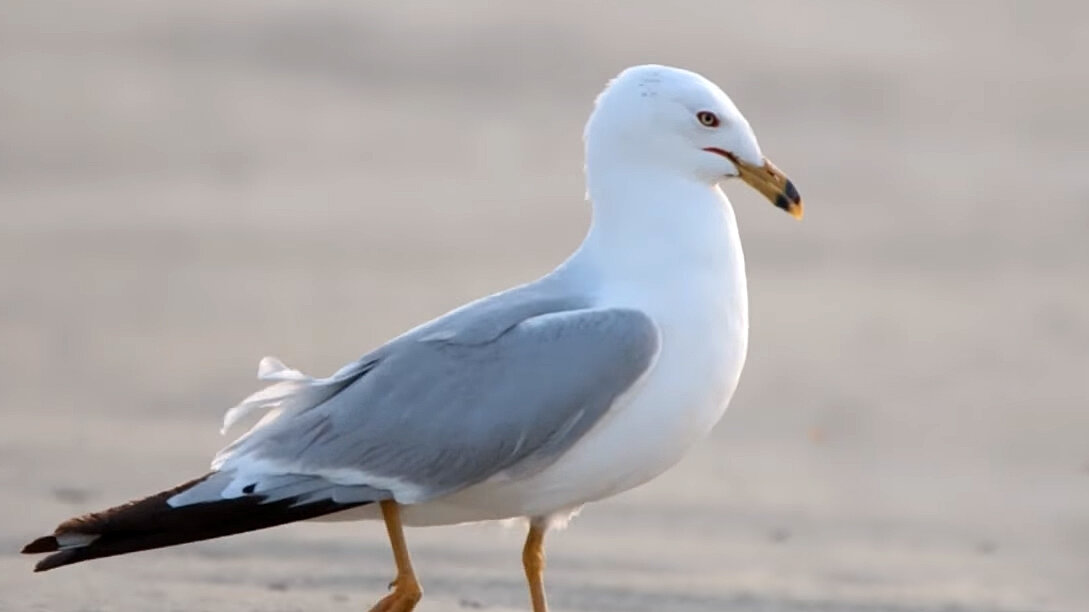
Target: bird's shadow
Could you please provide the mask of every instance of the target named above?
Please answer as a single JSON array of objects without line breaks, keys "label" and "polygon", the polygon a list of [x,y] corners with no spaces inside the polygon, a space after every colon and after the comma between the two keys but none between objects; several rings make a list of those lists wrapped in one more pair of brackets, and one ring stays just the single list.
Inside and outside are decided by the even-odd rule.
[{"label": "bird's shadow", "polygon": [[[1033,612],[1011,608],[968,606],[953,603],[924,606],[814,598],[808,599],[794,598],[765,593],[739,592],[728,594],[691,593],[657,590],[652,582],[624,586],[595,584],[575,577],[594,571],[624,569],[587,564],[576,572],[552,576],[549,580],[549,600],[555,609],[602,612],[819,612]],[[286,578],[251,578],[264,581],[271,590],[323,590],[341,594],[385,592],[390,579],[389,550],[384,544],[355,542],[341,546],[324,542],[266,541],[257,546],[205,546],[190,548],[199,556],[229,561],[274,557],[323,568],[311,574]],[[510,578],[501,578],[485,572],[477,576],[461,574],[455,576],[432,570],[427,573],[425,582],[428,598],[455,602],[459,609],[521,609],[525,607],[525,583],[518,571]],[[477,551],[472,553],[435,546],[420,546],[416,552],[431,565],[452,567],[495,566],[505,561],[516,567],[519,560],[495,552]],[[186,575],[187,580],[216,583],[239,579],[219,570]],[[639,574],[646,575],[648,567],[638,565]],[[369,571],[369,567],[383,567],[381,572]]]}]

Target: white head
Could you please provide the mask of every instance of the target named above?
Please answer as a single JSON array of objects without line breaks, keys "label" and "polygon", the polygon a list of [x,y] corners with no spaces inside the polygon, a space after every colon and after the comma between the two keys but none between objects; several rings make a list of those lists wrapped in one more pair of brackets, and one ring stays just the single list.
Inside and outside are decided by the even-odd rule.
[{"label": "white head", "polygon": [[802,211],[801,200],[792,183],[764,157],[748,122],[726,94],[710,80],[691,71],[658,65],[644,65],[626,69],[613,80],[599,97],[585,130],[587,166],[597,163],[622,164],[629,169],[642,167],[649,171],[667,171],[710,184],[732,177],[740,177],[766,196],[776,205],[800,219]]}]

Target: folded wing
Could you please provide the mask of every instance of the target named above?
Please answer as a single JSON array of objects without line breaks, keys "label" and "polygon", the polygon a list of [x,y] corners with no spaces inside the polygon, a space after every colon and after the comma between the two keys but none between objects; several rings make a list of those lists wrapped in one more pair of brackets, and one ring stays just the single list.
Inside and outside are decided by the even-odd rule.
[{"label": "folded wing", "polygon": [[[340,486],[363,486],[387,491],[402,504],[426,501],[482,481],[500,472],[521,473],[542,469],[587,432],[651,366],[658,349],[658,330],[650,318],[638,310],[589,308],[539,312],[522,304],[515,321],[487,326],[488,334],[459,334],[459,327],[481,329],[480,317],[502,318],[503,308],[481,307],[479,313],[456,313],[461,321],[421,329],[397,340],[325,380],[309,378],[276,362],[265,364],[279,382],[247,400],[238,411],[259,407],[279,409],[218,455],[212,469],[233,474],[232,484],[216,494],[226,498],[264,487],[261,481],[285,474],[319,477]],[[227,426],[238,415],[228,413]]]}]

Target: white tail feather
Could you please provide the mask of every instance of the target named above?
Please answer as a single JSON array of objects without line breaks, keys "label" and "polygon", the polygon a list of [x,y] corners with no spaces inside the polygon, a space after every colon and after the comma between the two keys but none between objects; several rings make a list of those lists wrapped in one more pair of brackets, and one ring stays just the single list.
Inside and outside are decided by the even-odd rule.
[{"label": "white tail feather", "polygon": [[349,364],[327,378],[315,378],[289,367],[275,357],[267,356],[260,361],[258,369],[258,379],[266,381],[275,381],[275,383],[250,395],[237,405],[228,410],[224,416],[221,433],[225,434],[240,420],[258,410],[272,410],[258,424],[266,423],[282,411],[308,407],[325,400],[333,393],[339,389],[338,385],[359,375],[369,367],[369,362],[357,361]]}]

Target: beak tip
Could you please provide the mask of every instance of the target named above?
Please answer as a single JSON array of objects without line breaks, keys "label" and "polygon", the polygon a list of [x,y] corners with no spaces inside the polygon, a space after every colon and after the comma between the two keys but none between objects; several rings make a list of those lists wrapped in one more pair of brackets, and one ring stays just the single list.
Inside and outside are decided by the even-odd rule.
[{"label": "beak tip", "polygon": [[[804,210],[800,198],[796,199],[789,197],[781,192],[775,200],[775,206],[785,211],[797,220],[801,220],[804,214]],[[796,190],[793,194],[797,195]]]},{"label": "beak tip", "polygon": [[764,159],[764,164],[758,167],[748,164],[727,153],[720,153],[732,161],[738,170],[740,178],[766,197],[778,208],[786,212],[797,220],[802,220],[804,215],[802,199],[794,183],[768,160]]}]

